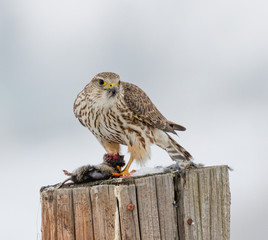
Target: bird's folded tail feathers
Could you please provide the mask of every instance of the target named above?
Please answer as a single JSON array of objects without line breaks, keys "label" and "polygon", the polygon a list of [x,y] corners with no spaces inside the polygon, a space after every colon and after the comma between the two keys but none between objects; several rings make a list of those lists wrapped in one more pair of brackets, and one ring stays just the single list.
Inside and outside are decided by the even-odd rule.
[{"label": "bird's folded tail feathers", "polygon": [[173,139],[169,136],[169,144],[165,149],[168,153],[172,160],[176,161],[179,160],[188,160],[188,161],[192,160],[192,158],[191,154],[187,151]]},{"label": "bird's folded tail feathers", "polygon": [[182,126],[171,121],[168,121],[168,123],[173,130],[176,131],[185,131],[186,129],[186,128]]}]

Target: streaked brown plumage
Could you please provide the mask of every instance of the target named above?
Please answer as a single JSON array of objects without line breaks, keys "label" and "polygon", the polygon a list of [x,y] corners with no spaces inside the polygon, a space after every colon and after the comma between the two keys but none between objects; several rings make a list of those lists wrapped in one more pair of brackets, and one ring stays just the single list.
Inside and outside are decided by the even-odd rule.
[{"label": "streaked brown plumage", "polygon": [[167,120],[159,111],[144,92],[138,87],[133,84],[125,82],[121,82],[119,75],[109,72],[104,72],[96,75],[91,81],[78,95],[74,103],[74,112],[79,121],[93,133],[109,154],[116,154],[120,152],[120,144],[128,146],[128,150],[131,154],[131,158],[126,170],[128,169],[133,159],[140,161],[144,161],[150,157],[150,145],[155,144],[166,150],[173,160],[191,160],[191,155],[173,139],[166,133],[169,132],[175,133],[176,129],[184,132],[185,128],[177,124]]}]

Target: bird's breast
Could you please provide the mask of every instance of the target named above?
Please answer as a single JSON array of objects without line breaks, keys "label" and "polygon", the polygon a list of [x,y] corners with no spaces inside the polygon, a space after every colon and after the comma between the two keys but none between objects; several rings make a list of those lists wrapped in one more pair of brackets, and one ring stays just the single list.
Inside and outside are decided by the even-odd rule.
[{"label": "bird's breast", "polygon": [[122,144],[125,144],[124,133],[123,120],[121,116],[116,110],[115,108],[106,109],[104,108],[99,108],[95,109],[91,109],[93,110],[88,114],[88,124],[87,126],[94,135],[99,139],[104,139],[108,141],[114,142]]},{"label": "bird's breast", "polygon": [[137,144],[143,148],[145,148],[145,145],[149,144],[154,142],[154,137],[150,127],[145,124],[141,122],[135,117],[134,113],[127,108],[123,102],[118,102],[120,103],[109,108],[102,108],[98,107],[88,106],[81,110],[81,115],[80,122],[90,130],[99,140],[104,139],[108,141],[130,146]]}]

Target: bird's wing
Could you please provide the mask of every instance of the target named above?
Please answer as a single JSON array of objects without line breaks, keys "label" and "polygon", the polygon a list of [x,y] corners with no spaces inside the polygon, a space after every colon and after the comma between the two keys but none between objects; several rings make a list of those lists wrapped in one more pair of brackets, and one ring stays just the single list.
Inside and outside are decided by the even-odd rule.
[{"label": "bird's wing", "polygon": [[84,90],[80,92],[77,96],[77,97],[74,102],[73,107],[73,111],[75,115],[76,119],[77,117],[78,119],[83,126],[86,127],[86,126],[83,120],[87,117],[83,117],[85,118],[83,119],[82,110],[84,110],[85,109],[87,105],[86,96],[84,92]]},{"label": "bird's wing", "polygon": [[152,126],[165,131],[167,132],[171,132],[175,133],[174,129],[175,130],[185,130],[185,128],[179,125],[169,121],[165,118],[155,106],[145,92],[138,87],[136,85],[125,82],[121,82],[124,92],[124,100],[128,108],[135,113],[135,118]]}]

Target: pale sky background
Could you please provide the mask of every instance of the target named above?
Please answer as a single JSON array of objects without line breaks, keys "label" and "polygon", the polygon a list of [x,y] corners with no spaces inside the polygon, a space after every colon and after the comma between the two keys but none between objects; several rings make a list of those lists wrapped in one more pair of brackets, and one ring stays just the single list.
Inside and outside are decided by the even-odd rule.
[{"label": "pale sky background", "polygon": [[[120,74],[122,80],[134,83],[142,88],[166,117],[186,127],[187,131],[180,134],[180,138],[175,138],[194,156],[195,161],[208,165],[229,164],[236,171],[230,172],[230,182],[232,198],[231,217],[231,240],[266,239],[268,234],[268,157],[268,66],[268,0],[231,0],[219,1],[211,0],[195,1],[117,0],[97,1],[45,0],[8,0],[1,1],[0,10],[1,43],[0,54],[1,78],[0,85],[0,158],[1,164],[0,239],[40,239],[40,207],[39,190],[41,186],[56,183],[65,179],[61,169],[72,170],[85,164],[96,164],[101,161],[104,151],[92,134],[75,119],[72,110],[73,102],[76,96],[96,73],[104,71],[112,71]],[[146,167],[172,164],[172,161],[163,150],[153,146],[151,160],[147,162]],[[133,165],[137,170],[140,166]]]}]

